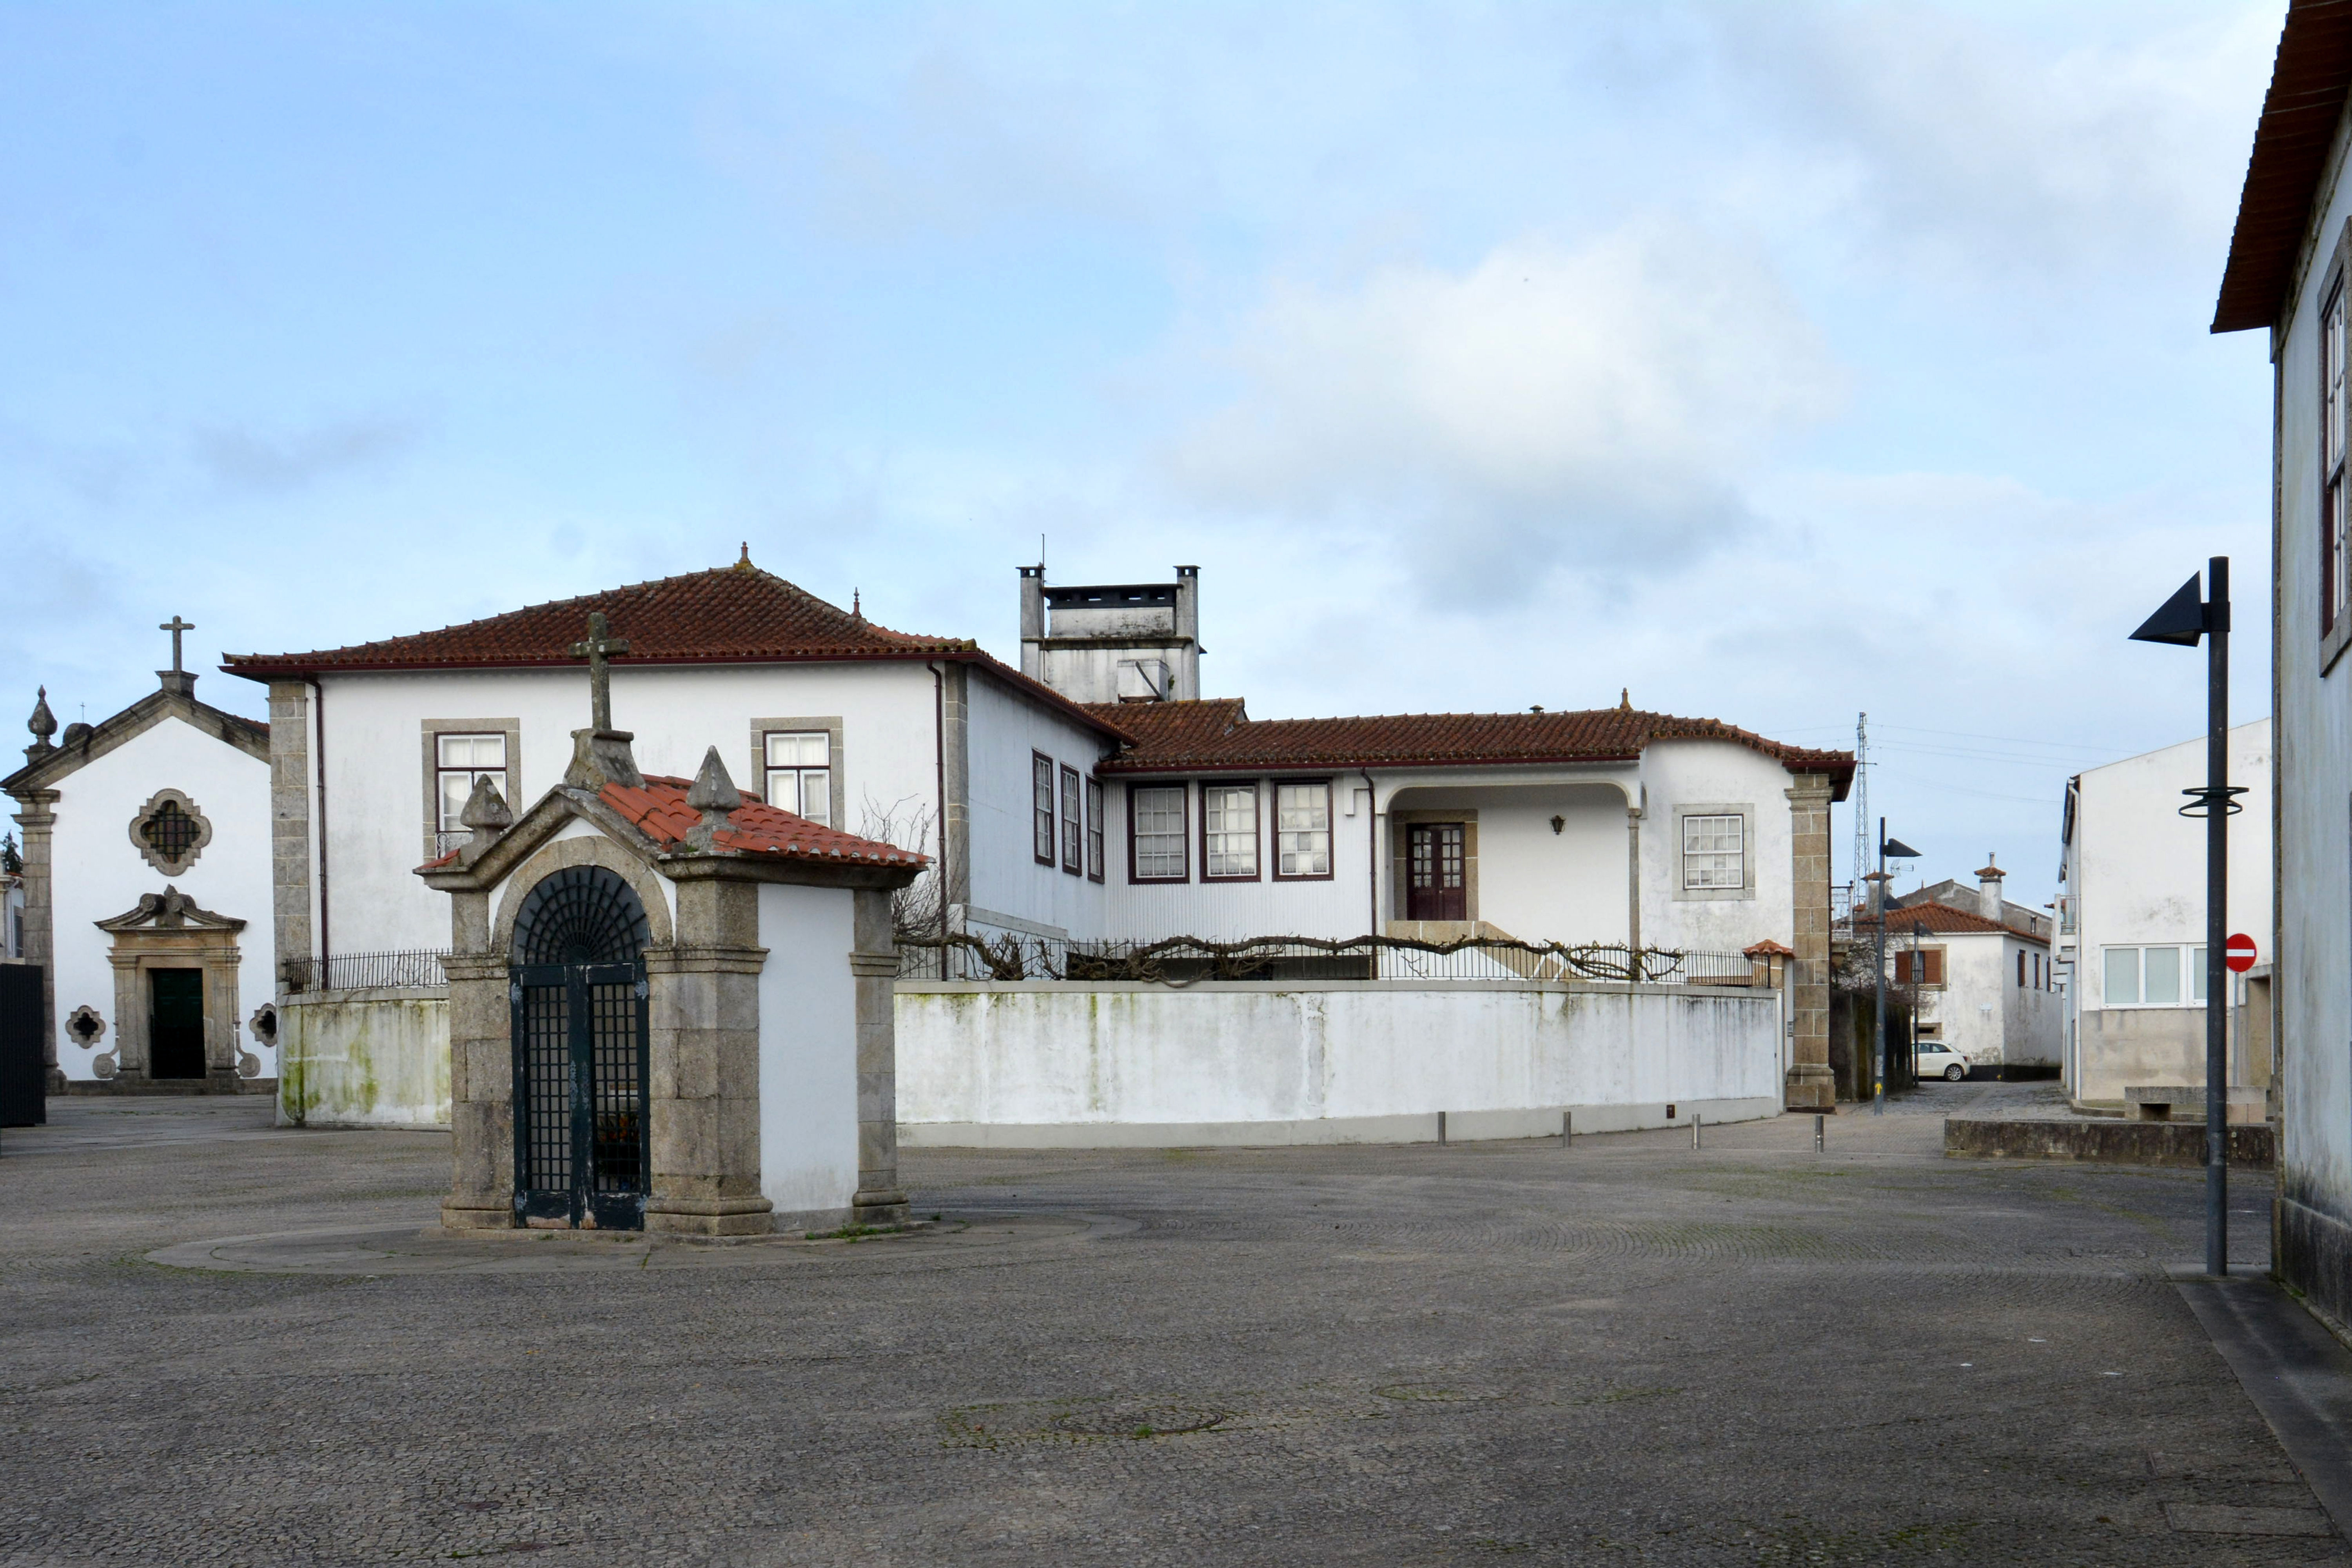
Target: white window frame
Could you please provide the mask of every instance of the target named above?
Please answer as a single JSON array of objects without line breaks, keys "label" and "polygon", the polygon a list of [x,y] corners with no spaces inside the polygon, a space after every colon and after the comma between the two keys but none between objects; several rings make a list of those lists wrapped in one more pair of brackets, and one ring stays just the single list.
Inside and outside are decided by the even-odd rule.
[{"label": "white window frame", "polygon": [[[2200,1009],[2206,1006],[2204,943],[2106,943],[2100,948],[2101,1008],[2169,1010]],[[2151,950],[2171,952],[2183,969],[2176,1001],[2150,1002],[2138,999],[2146,995],[2146,953]],[[2111,954],[2133,953],[2134,996],[2129,1000],[2117,1000],[2111,994]]]},{"label": "white window frame", "polygon": [[1058,786],[1056,763],[1042,752],[1032,752],[1033,816],[1033,861],[1050,868],[1058,862],[1056,800]]},{"label": "white window frame", "polygon": [[[823,826],[839,828],[842,825],[834,819],[836,798],[834,735],[826,729],[811,726],[794,729],[776,727],[763,730],[761,736],[761,787],[764,802]],[[779,741],[805,742],[813,740],[822,742],[824,760],[821,765],[800,760],[777,761],[775,753]],[[821,777],[817,786],[824,815],[812,814],[807,808],[812,774]],[[779,783],[790,783],[791,797],[783,798]]]},{"label": "white window frame", "polygon": [[[1174,884],[1190,881],[1190,787],[1184,784],[1129,784],[1127,789],[1130,883]],[[1174,825],[1172,830],[1162,828],[1147,834],[1143,828],[1143,796],[1173,795]],[[1147,840],[1154,847],[1150,852],[1163,858],[1172,839],[1175,870],[1147,873],[1143,868]]]},{"label": "white window frame", "polygon": [[[1332,781],[1326,779],[1308,780],[1276,780],[1273,785],[1276,850],[1273,879],[1279,881],[1326,880],[1333,878]],[[1311,814],[1319,813],[1319,823],[1301,827],[1290,826],[1289,815],[1295,808],[1286,797],[1293,792],[1307,792],[1308,799],[1298,807]],[[1307,862],[1302,869],[1293,864],[1303,858]],[[1314,804],[1313,795],[1319,792],[1319,805]]]},{"label": "white window frame", "polygon": [[[1260,880],[1260,842],[1261,792],[1257,780],[1202,782],[1202,879],[1205,882],[1241,882]],[[1228,820],[1245,801],[1246,825],[1237,825]],[[1229,866],[1238,858],[1245,862],[1244,869],[1216,869],[1222,860]]]},{"label": "white window frame", "polygon": [[[467,719],[428,719],[421,721],[423,794],[422,831],[426,860],[436,859],[470,840],[470,832],[455,820],[456,811],[462,811],[462,799],[451,812],[444,813],[441,793],[443,774],[465,772],[477,777],[484,773],[500,775],[498,787],[511,810],[519,816],[526,805],[515,796],[520,764],[520,720],[512,718],[471,718]],[[501,739],[504,762],[499,768],[443,766],[441,742],[445,739]]]},{"label": "white window frame", "polygon": [[[1756,830],[1756,814],[1753,803],[1693,802],[1679,804],[1673,809],[1674,898],[1678,900],[1753,900],[1756,896],[1759,842]],[[1740,877],[1738,885],[1719,884],[1690,885],[1690,860],[1693,853],[1714,853],[1689,850],[1689,818],[1738,816],[1741,823]]]}]

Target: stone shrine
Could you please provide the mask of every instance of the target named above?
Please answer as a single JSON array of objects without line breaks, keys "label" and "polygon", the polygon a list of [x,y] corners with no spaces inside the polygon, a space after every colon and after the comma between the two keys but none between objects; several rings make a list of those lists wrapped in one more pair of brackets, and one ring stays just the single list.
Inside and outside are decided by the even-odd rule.
[{"label": "stone shrine", "polygon": [[694,780],[639,773],[627,732],[611,729],[603,666],[611,643],[599,626],[584,645],[596,690],[594,726],[573,732],[574,756],[561,784],[516,817],[488,778],[478,783],[461,819],[472,838],[417,872],[452,900],[449,995],[454,1179],[442,1220],[450,1228],[629,1228],[719,1237],[898,1222],[906,1214],[896,1170],[892,897],[929,865],[926,856],[818,825],[737,791],[713,746]]}]

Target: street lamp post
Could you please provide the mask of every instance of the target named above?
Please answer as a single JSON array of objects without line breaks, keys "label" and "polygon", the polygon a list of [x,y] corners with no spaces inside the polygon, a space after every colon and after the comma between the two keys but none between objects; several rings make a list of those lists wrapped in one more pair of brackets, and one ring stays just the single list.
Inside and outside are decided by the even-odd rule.
[{"label": "street lamp post", "polygon": [[2226,959],[2227,817],[2242,809],[2232,797],[2245,791],[2226,783],[2228,725],[2228,642],[2231,625],[2228,557],[2210,557],[2203,598],[2194,574],[2131,636],[2131,639],[2193,647],[2205,639],[2208,654],[2207,783],[2181,793],[2190,797],[2181,815],[2205,818],[2207,846],[2206,942],[2207,1201],[2206,1269],[2213,1277],[2227,1274],[2226,1088]]},{"label": "street lamp post", "polygon": [[1885,936],[1888,913],[1885,887],[1889,879],[1885,865],[1889,858],[1916,858],[1919,852],[1886,835],[1885,817],[1880,817],[1876,872],[1869,879],[1874,885],[1874,921],[1875,971],[1873,1115],[1884,1115],[1886,1069],[1885,966]]}]

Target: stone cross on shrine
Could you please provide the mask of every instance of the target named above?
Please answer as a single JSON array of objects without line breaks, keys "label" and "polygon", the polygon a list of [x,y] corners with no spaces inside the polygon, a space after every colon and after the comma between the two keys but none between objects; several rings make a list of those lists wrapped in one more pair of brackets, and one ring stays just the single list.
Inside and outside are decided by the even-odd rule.
[{"label": "stone cross on shrine", "polygon": [[190,694],[195,677],[183,668],[183,634],[196,627],[175,613],[170,621],[159,624],[158,629],[171,633],[173,647],[172,668],[167,671],[157,672],[164,690],[183,695]]},{"label": "stone cross on shrine", "polygon": [[592,728],[600,732],[613,731],[611,710],[608,656],[631,652],[630,641],[610,637],[607,617],[600,611],[589,616],[589,637],[571,646],[572,656],[585,658],[589,661],[592,700]]}]

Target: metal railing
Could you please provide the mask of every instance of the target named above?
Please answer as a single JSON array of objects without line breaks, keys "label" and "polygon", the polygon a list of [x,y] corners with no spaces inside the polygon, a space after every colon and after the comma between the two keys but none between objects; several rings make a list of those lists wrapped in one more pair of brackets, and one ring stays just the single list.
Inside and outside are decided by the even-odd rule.
[{"label": "metal railing", "polygon": [[1496,982],[1599,981],[1744,985],[1751,983],[1755,965],[1741,954],[1654,948],[1632,949],[1622,943],[1565,944],[1481,936],[1442,942],[1371,935],[1335,941],[1288,936],[1222,942],[1183,935],[1153,942],[1073,942],[1007,932],[986,935],[953,931],[943,936],[901,935],[899,976],[908,980],[1139,982],[1181,986],[1209,980],[1273,983],[1319,981],[1429,980]]},{"label": "metal railing", "polygon": [[410,950],[287,959],[279,966],[282,988],[290,992],[334,991],[365,989],[410,989],[442,986],[446,983],[443,964],[447,950]]}]

